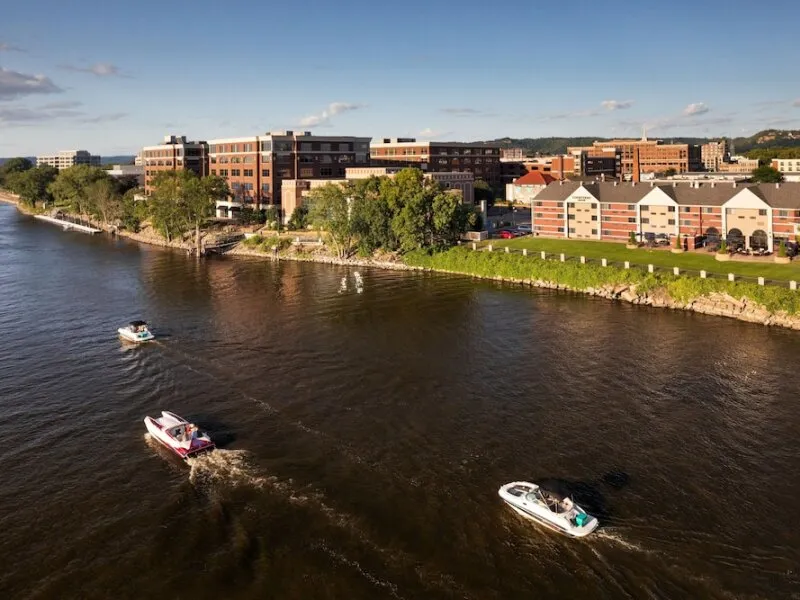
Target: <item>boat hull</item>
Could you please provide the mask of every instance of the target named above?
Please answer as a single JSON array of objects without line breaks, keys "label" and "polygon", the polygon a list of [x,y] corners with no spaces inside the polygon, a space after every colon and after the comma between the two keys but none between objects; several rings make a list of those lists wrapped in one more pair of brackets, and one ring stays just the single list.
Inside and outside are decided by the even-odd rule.
[{"label": "boat hull", "polygon": [[[551,530],[570,537],[578,538],[585,537],[592,533],[599,525],[597,519],[588,515],[579,507],[575,506],[568,516],[562,516],[552,512],[534,502],[526,501],[524,497],[511,492],[509,488],[517,487],[529,491],[539,487],[527,482],[516,482],[502,487],[499,491],[500,498],[518,514],[526,518],[544,526]],[[583,513],[588,519],[585,524],[578,526],[571,521],[573,515]]]},{"label": "boat hull", "polygon": [[119,336],[126,341],[134,343],[142,343],[151,341],[156,337],[149,331],[144,332],[138,334],[134,333],[129,330],[121,327],[118,331]]},{"label": "boat hull", "polygon": [[182,459],[186,459],[215,449],[215,444],[209,439],[205,439],[199,438],[193,439],[190,446],[186,447],[178,442],[168,434],[164,430],[154,418],[147,416],[144,420],[147,429],[151,436],[165,447]]}]

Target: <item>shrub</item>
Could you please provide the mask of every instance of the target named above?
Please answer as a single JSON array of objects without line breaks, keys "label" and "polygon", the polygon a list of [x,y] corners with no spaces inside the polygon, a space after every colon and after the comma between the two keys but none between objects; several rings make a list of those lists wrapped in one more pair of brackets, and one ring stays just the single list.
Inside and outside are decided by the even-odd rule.
[{"label": "shrub", "polygon": [[717,253],[722,254],[726,254],[728,250],[727,243],[723,238],[720,243]]},{"label": "shrub", "polygon": [[628,244],[632,245],[636,245],[637,243],[636,233],[632,230],[629,234]]},{"label": "shrub", "polygon": [[675,237],[674,244],[674,248],[677,249],[682,249],[681,239],[680,235],[678,235]]},{"label": "shrub", "polygon": [[779,244],[778,251],[778,256],[781,257],[786,257],[787,253],[785,240],[781,240]]}]

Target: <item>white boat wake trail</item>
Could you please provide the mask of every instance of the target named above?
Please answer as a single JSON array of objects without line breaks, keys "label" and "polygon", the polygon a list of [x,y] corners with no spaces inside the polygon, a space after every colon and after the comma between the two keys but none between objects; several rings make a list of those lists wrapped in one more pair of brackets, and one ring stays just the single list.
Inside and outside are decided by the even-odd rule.
[{"label": "white boat wake trail", "polygon": [[202,487],[217,484],[227,484],[235,487],[242,486],[261,488],[269,481],[265,477],[258,475],[256,470],[249,460],[249,453],[243,450],[231,450],[217,449],[211,452],[188,458],[186,461],[190,468],[189,480],[193,485]]}]

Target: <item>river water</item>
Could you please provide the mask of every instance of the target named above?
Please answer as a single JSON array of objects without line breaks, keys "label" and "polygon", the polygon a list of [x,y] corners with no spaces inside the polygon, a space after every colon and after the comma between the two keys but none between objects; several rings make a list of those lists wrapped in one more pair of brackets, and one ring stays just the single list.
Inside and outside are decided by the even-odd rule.
[{"label": "river water", "polygon": [[[799,470],[800,382],[800,334],[751,324],[439,275],[363,270],[363,292],[357,291],[352,270],[324,265],[219,259],[200,262],[181,253],[61,230],[0,207],[0,598],[230,598],[335,599],[428,598],[799,598],[800,590]],[[566,539],[524,520],[502,504],[496,490],[505,481],[551,481],[602,521],[597,534],[585,540]],[[166,408],[189,417],[211,433],[223,450],[183,464],[146,438],[142,418]],[[132,349],[116,339],[115,328],[138,316],[149,321],[160,340]]]}]

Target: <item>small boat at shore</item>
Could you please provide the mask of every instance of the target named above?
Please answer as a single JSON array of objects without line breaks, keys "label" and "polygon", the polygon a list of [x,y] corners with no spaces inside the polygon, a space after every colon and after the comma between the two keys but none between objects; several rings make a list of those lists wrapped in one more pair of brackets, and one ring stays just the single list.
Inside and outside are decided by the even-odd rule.
[{"label": "small boat at shore", "polygon": [[171,412],[162,411],[161,417],[157,418],[146,416],[144,420],[147,429],[151,436],[180,457],[185,459],[203,452],[215,449],[215,444],[207,434],[199,430],[196,425]]},{"label": "small boat at shore", "polygon": [[573,537],[585,537],[594,531],[599,524],[596,518],[589,515],[567,496],[543,489],[536,484],[522,481],[505,484],[499,490],[499,496],[514,510],[524,517],[531,519],[555,531]]},{"label": "small boat at shore", "polygon": [[120,337],[127,341],[138,343],[147,342],[153,340],[155,337],[149,329],[146,322],[139,320],[133,321],[126,326],[118,329],[118,333]]}]

